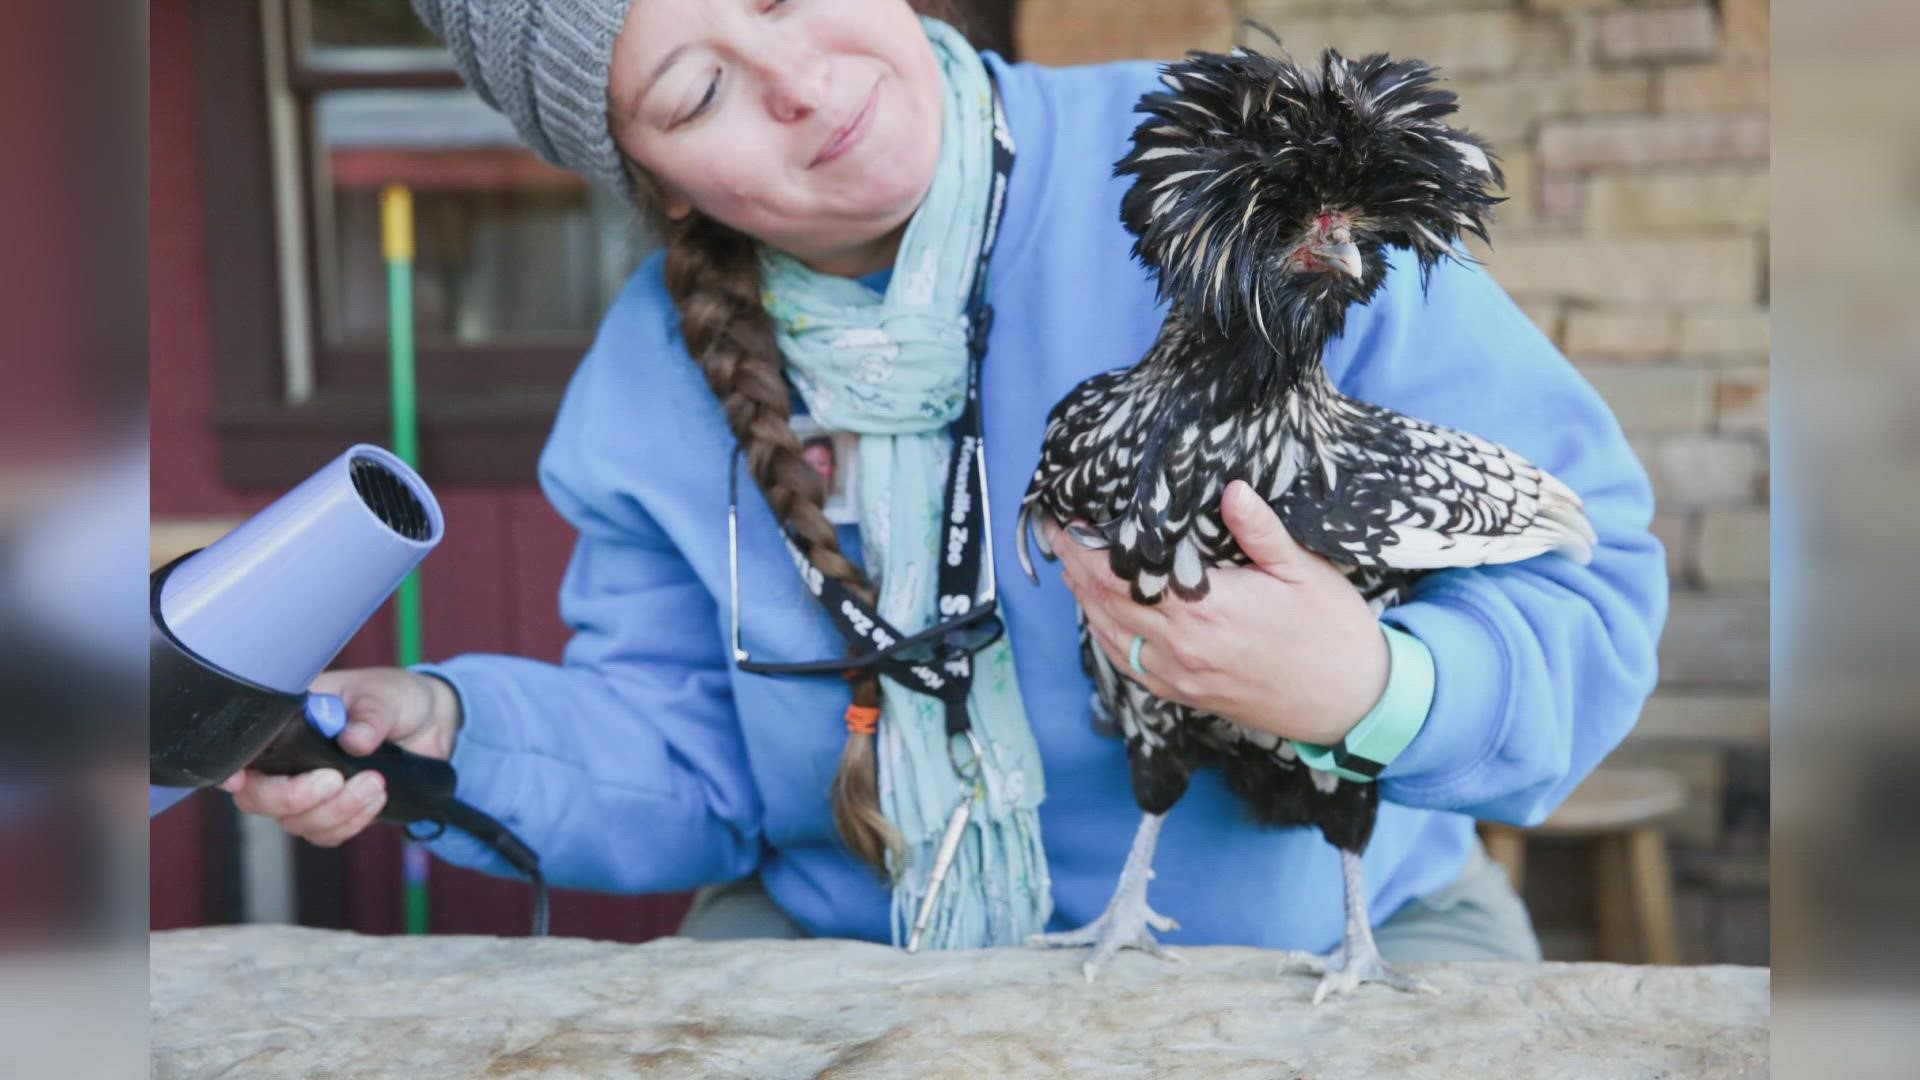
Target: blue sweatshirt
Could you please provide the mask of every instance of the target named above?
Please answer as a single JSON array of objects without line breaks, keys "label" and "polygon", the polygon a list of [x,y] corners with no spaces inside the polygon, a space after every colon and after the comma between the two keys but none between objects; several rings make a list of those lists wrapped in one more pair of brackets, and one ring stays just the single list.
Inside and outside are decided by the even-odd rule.
[{"label": "blue sweatshirt", "polygon": [[[687,354],[656,256],[640,267],[611,308],[567,392],[539,466],[543,491],[580,534],[558,601],[573,634],[560,666],[506,655],[467,655],[424,668],[453,682],[465,713],[453,758],[460,797],[500,819],[534,847],[555,886],[620,893],[676,891],[759,873],[773,897],[812,934],[886,940],[889,891],[838,842],[827,798],[843,742],[844,680],[744,675],[730,664],[726,473],[735,442],[698,366]],[[1384,619],[1421,639],[1434,656],[1437,683],[1426,725],[1382,777],[1384,803],[1364,864],[1373,921],[1457,878],[1471,850],[1474,818],[1537,823],[1627,734],[1652,686],[1667,588],[1648,481],[1606,405],[1491,279],[1474,267],[1444,265],[1423,297],[1416,268],[1401,258],[1380,295],[1352,316],[1326,363],[1344,393],[1510,445],[1581,493],[1601,541],[1589,566],[1547,556],[1516,565],[1434,573]],[[1149,62],[1062,69],[1007,64],[993,55],[1018,153],[990,282],[996,313],[983,374],[986,456],[999,583],[1022,692],[1044,762],[1049,794],[1039,813],[1056,896],[1052,929],[1081,926],[1104,910],[1138,822],[1123,744],[1092,729],[1071,593],[1053,571],[1035,588],[1018,575],[1013,526],[1050,407],[1086,376],[1134,362],[1151,344],[1164,313],[1117,217],[1124,183],[1109,175],[1135,124],[1134,103],[1158,78]],[[1166,819],[1151,901],[1182,924],[1167,941],[1326,949],[1339,940],[1343,921],[1339,855],[1315,830],[1254,827],[1215,771],[1206,770]],[[800,583],[763,497],[741,484],[742,634],[755,657],[806,661],[841,654],[844,643]],[[508,877],[508,866],[469,837],[449,830],[431,848],[447,861]]]}]

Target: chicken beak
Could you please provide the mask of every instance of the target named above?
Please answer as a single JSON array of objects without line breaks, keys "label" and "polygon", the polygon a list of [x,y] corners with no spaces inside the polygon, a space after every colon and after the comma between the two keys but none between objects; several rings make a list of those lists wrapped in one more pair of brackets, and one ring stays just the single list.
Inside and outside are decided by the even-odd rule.
[{"label": "chicken beak", "polygon": [[1315,257],[1329,267],[1336,268],[1350,277],[1357,280],[1363,276],[1364,270],[1360,253],[1356,245],[1351,240],[1334,243],[1324,243],[1316,245],[1312,249]]}]

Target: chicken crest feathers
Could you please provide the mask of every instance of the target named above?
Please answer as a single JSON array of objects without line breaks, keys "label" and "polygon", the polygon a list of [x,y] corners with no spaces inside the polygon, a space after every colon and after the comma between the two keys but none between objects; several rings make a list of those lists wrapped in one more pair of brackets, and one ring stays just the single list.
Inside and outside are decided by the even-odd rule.
[{"label": "chicken crest feathers", "polygon": [[1161,298],[1205,314],[1223,329],[1247,318],[1270,333],[1286,324],[1284,305],[1301,306],[1323,299],[1306,287],[1284,288],[1264,269],[1324,207],[1352,211],[1365,271],[1356,300],[1364,302],[1386,277],[1385,247],[1412,248],[1425,277],[1442,257],[1459,257],[1455,243],[1463,231],[1486,241],[1490,210],[1504,199],[1489,192],[1505,183],[1496,157],[1481,139],[1447,122],[1457,110],[1456,94],[1440,86],[1436,69],[1421,61],[1375,54],[1351,61],[1329,47],[1313,68],[1241,47],[1229,53],[1194,52],[1161,68],[1165,91],[1145,94],[1135,109],[1146,115],[1113,173],[1135,178],[1122,200],[1121,219],[1135,239],[1133,254],[1156,272]]}]

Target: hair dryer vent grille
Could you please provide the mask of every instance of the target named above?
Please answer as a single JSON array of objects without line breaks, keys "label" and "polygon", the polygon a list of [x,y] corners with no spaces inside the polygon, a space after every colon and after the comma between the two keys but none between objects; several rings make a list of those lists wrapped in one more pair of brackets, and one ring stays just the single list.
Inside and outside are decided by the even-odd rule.
[{"label": "hair dryer vent grille", "polygon": [[383,464],[372,458],[356,456],[351,463],[352,481],[359,496],[380,520],[402,536],[415,541],[424,541],[430,538],[432,531],[430,517],[422,501],[404,480]]}]

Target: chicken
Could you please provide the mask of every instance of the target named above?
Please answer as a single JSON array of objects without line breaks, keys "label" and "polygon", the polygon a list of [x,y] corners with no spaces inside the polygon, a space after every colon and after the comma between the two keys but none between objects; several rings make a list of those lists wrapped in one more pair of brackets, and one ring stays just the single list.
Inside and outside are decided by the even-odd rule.
[{"label": "chicken", "polygon": [[[1483,142],[1447,124],[1457,101],[1424,62],[1374,55],[1351,61],[1329,48],[1314,68],[1243,48],[1228,54],[1195,53],[1162,69],[1166,91],[1146,94],[1137,109],[1145,115],[1115,173],[1134,177],[1120,209],[1137,257],[1155,273],[1168,313],[1156,341],[1137,365],[1086,379],[1052,409],[1019,524],[1022,564],[1032,578],[1031,538],[1041,518],[1067,523],[1070,536],[1105,552],[1140,604],[1199,600],[1209,592],[1208,567],[1247,562],[1221,518],[1220,498],[1230,480],[1245,479],[1274,509],[1296,542],[1340,566],[1378,614],[1424,570],[1511,562],[1554,553],[1585,563],[1596,539],[1575,492],[1503,446],[1344,396],[1327,380],[1321,358],[1355,304],[1365,304],[1385,282],[1389,248],[1411,248],[1423,281],[1467,232],[1483,239],[1502,173]],[[1141,824],[1108,911],[1084,929],[1034,938],[1040,946],[1092,945],[1087,978],[1121,947],[1162,953],[1152,933],[1177,925],[1146,904],[1158,827],[1200,767],[1217,766],[1260,823],[1316,827],[1342,853],[1348,922],[1341,946],[1314,965],[1325,974],[1314,1001],[1370,981],[1423,989],[1381,961],[1367,920],[1360,860],[1378,811],[1378,787],[1307,768],[1289,741],[1152,695],[1094,643],[1082,615],[1082,660],[1095,684],[1095,716],[1125,737]]]}]

